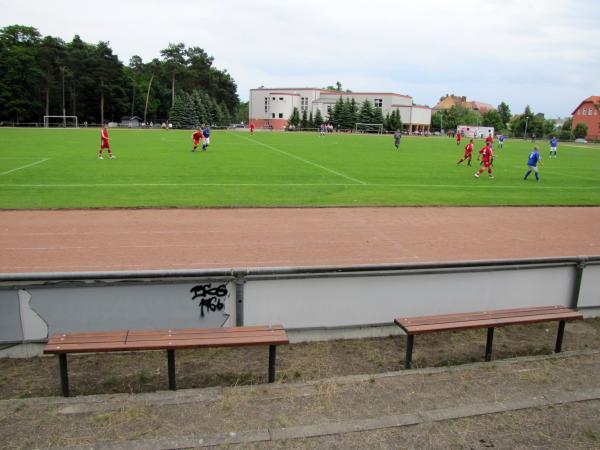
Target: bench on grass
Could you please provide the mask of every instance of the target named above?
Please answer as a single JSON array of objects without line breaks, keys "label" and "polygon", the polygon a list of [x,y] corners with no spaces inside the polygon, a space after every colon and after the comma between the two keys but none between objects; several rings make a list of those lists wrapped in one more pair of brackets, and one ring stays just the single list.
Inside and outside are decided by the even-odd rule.
[{"label": "bench on grass", "polygon": [[487,338],[485,354],[485,361],[491,361],[494,327],[552,321],[559,321],[555,350],[556,354],[561,351],[565,322],[582,319],[582,314],[572,309],[561,306],[519,308],[454,314],[401,318],[397,318],[393,321],[407,333],[407,346],[404,367],[410,369],[411,365],[414,335],[442,331],[452,331],[479,328],[487,328]]},{"label": "bench on grass", "polygon": [[182,349],[241,346],[269,345],[268,382],[274,382],[275,375],[276,346],[289,343],[286,332],[280,324],[272,326],[248,326],[210,329],[202,328],[167,330],[125,330],[125,331],[53,334],[44,350],[44,354],[55,354],[59,356],[60,376],[63,396],[69,397],[69,387],[67,363],[67,354],[74,353],[118,352],[127,351],[167,350],[169,390],[176,390],[175,367],[175,349]]}]

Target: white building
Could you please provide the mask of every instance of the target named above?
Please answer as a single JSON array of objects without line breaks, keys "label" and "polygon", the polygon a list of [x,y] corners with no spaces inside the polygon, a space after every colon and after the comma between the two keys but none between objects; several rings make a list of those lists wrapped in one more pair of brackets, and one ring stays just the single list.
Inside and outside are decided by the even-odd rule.
[{"label": "white building", "polygon": [[354,99],[359,106],[366,100],[370,101],[374,107],[382,108],[383,116],[395,110],[399,110],[404,129],[411,133],[415,131],[429,131],[431,122],[431,108],[414,104],[411,96],[393,93],[367,92],[343,92],[326,90],[315,88],[264,88],[250,89],[249,112],[249,123],[253,123],[256,127],[277,130],[283,130],[286,126],[294,108],[297,108],[301,115],[306,110],[308,114],[312,112],[314,117],[318,109],[325,120],[329,115],[329,111],[340,97]]}]

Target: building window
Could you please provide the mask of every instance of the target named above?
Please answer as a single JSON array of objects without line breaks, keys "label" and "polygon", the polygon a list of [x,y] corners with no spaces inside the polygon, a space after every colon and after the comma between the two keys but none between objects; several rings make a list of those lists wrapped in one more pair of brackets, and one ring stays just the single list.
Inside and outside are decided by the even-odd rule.
[{"label": "building window", "polygon": [[274,97],[272,97],[272,100],[274,101],[277,99]]},{"label": "building window", "polygon": [[283,118],[283,113],[279,113],[279,118]]},{"label": "building window", "polygon": [[272,118],[275,118],[275,113],[272,113]]},{"label": "building window", "polygon": [[376,99],[378,98],[374,99],[374,107],[378,108],[382,108],[383,104],[383,100],[381,99]]},{"label": "building window", "polygon": [[282,101],[285,99],[282,97],[280,97],[279,100]]},{"label": "building window", "polygon": [[584,116],[587,115],[587,109],[585,108],[583,108],[583,114]]},{"label": "building window", "polygon": [[264,103],[265,109],[265,113],[268,113],[269,111],[269,98],[267,97],[265,97],[265,101]]},{"label": "building window", "polygon": [[306,111],[308,108],[308,97],[301,97],[301,112]]}]

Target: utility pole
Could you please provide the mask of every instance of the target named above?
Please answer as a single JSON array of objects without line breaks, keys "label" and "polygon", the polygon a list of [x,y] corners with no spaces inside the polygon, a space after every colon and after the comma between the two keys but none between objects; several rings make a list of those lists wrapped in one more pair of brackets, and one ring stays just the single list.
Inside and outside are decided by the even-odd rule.
[{"label": "utility pole", "polygon": [[526,118],[526,122],[524,134],[524,140],[526,140],[527,136],[528,119],[528,117],[526,117]]}]

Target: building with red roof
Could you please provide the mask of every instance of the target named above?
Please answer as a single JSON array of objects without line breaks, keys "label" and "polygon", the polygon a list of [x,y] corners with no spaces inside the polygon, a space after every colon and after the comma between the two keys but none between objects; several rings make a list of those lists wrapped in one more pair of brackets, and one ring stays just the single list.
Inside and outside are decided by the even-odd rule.
[{"label": "building with red roof", "polygon": [[572,113],[572,129],[574,130],[577,125],[581,123],[586,124],[588,129],[587,139],[596,140],[600,140],[600,96],[590,96],[581,102]]}]

